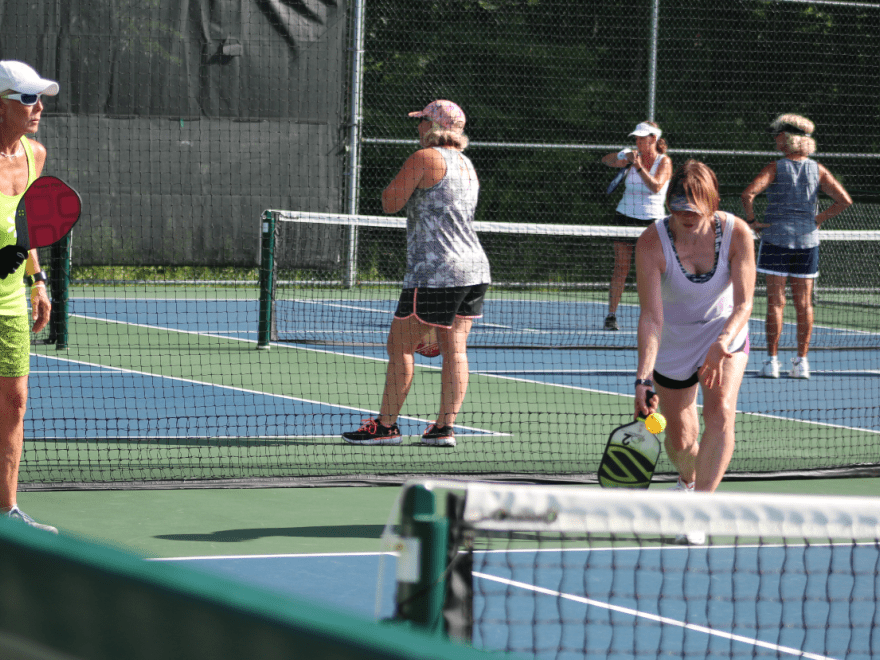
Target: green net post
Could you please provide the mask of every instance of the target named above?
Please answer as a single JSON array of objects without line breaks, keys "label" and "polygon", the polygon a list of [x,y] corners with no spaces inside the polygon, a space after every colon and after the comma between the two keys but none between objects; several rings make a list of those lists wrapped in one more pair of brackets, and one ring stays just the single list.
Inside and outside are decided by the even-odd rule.
[{"label": "green net post", "polygon": [[261,248],[259,316],[258,329],[258,341],[257,348],[263,350],[269,350],[271,338],[272,302],[274,283],[274,267],[275,233],[276,221],[275,216],[270,210],[263,213],[261,228]]},{"label": "green net post", "polygon": [[415,571],[410,579],[398,579],[396,599],[396,618],[410,622],[431,633],[446,635],[443,613],[446,585],[445,569],[449,531],[449,520],[435,513],[435,496],[421,484],[407,489],[402,506],[401,539],[404,550],[399,562],[413,561]]},{"label": "green net post", "polygon": [[52,245],[50,249],[50,266],[51,312],[49,326],[49,343],[54,343],[57,350],[68,350],[68,319],[69,285],[70,279],[72,231],[58,242]]}]

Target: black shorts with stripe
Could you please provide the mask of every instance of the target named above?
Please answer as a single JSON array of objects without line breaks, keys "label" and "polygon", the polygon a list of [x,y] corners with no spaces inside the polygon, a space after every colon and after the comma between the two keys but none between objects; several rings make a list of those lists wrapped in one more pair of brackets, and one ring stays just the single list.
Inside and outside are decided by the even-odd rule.
[{"label": "black shorts with stripe", "polygon": [[427,324],[451,328],[456,317],[469,318],[482,318],[482,311],[488,284],[479,284],[470,286],[433,288],[423,287],[402,289],[395,315],[398,318],[407,318],[414,315],[421,321]]}]

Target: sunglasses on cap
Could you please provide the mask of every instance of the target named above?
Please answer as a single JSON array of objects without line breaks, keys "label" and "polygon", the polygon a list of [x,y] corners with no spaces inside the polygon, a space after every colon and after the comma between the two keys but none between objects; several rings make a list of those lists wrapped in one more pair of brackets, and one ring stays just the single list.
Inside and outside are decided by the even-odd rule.
[{"label": "sunglasses on cap", "polygon": [[2,98],[6,98],[19,101],[22,105],[29,106],[34,106],[40,100],[41,94],[12,93],[2,95]]}]

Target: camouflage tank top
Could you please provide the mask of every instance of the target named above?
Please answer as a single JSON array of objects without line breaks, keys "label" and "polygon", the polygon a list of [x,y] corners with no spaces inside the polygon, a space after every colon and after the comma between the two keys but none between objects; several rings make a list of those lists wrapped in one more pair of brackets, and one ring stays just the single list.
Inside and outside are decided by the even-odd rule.
[{"label": "camouflage tank top", "polygon": [[491,282],[488,260],[475,232],[473,225],[479,190],[479,182],[471,161],[458,150],[447,148],[435,148],[446,161],[446,173],[443,179],[431,188],[415,190],[406,205],[407,219],[407,263],[404,288],[426,287],[433,288],[467,286]]}]

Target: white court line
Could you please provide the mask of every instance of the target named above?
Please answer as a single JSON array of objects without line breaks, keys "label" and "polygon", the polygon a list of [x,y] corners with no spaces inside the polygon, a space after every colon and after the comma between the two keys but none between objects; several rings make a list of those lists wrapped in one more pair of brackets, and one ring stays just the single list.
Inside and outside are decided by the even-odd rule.
[{"label": "white court line", "polygon": [[[337,404],[284,395],[196,380],[116,367],[97,365],[106,370],[126,374],[157,378],[243,393],[269,397],[290,401],[331,407],[347,411],[356,411],[362,413],[376,414],[375,411],[341,404]],[[511,434],[456,424],[457,427],[468,431],[473,431],[481,435],[490,436],[507,436]],[[96,364],[56,356],[40,355],[44,358],[74,364],[81,364],[91,366]],[[318,436],[283,435],[285,436],[258,436],[262,439],[279,438],[324,438],[337,437],[324,435]],[[402,419],[423,424],[430,424],[434,420],[425,420],[408,416],[401,416]],[[159,436],[112,436],[120,438],[136,438],[141,437],[155,438]],[[179,438],[185,436],[165,436],[171,438]],[[240,436],[228,436],[233,439]]]},{"label": "white court line", "polygon": [[[557,388],[630,398],[635,396],[612,391],[563,384],[549,383],[540,380],[519,378],[508,376],[499,375],[494,372],[486,372],[474,371],[473,374],[518,382],[540,385],[553,388]],[[250,343],[256,343],[255,340],[233,337],[228,337],[207,333],[183,330],[155,325],[133,323],[75,314],[70,315],[94,321],[154,329],[176,332],[201,336],[213,337],[226,340]],[[799,420],[782,416],[748,412],[737,409],[737,414],[747,414],[759,417],[805,423],[831,428],[836,428],[876,433],[880,434],[880,430],[874,430],[851,426],[811,421]],[[290,345],[272,341],[271,346],[295,350],[334,355],[342,355],[348,357],[354,357],[362,360],[388,362],[388,358],[371,357],[337,351]],[[469,430],[473,430],[490,435],[498,435],[505,436],[510,435],[475,428],[463,427]],[[419,364],[418,367],[426,369],[440,370],[441,367]],[[376,411],[358,408],[347,408],[375,415]],[[299,400],[311,403],[321,403],[293,397],[288,397],[294,400]],[[583,304],[594,305],[599,303],[584,301]],[[270,394],[269,396],[283,396]],[[614,346],[608,349],[613,350]],[[207,383],[200,384],[213,385]],[[235,390],[236,388],[228,388]]]},{"label": "white court line", "polygon": [[806,652],[796,649],[766,642],[753,638],[717,630],[704,626],[689,623],[625,607],[618,606],[588,598],[541,587],[473,571],[473,576],[545,595],[552,596],[579,603],[604,609],[611,611],[686,629],[729,640],[745,643],[798,657],[810,658],[812,660],[835,660],[826,656]]},{"label": "white court line", "polygon": [[248,559],[302,558],[336,558],[370,556],[396,556],[398,553],[392,552],[375,551],[377,552],[355,552],[333,553],[304,553],[282,554],[250,555],[230,555],[208,556],[165,557],[155,558],[144,558],[148,561],[165,562],[178,561],[182,562],[189,561],[227,560]]}]

